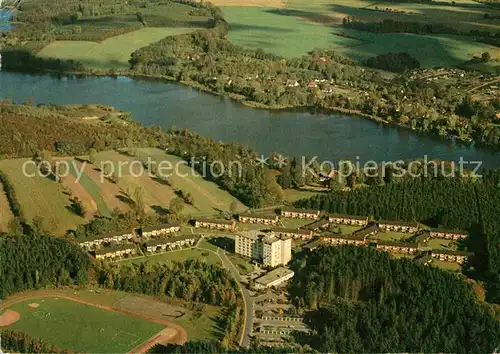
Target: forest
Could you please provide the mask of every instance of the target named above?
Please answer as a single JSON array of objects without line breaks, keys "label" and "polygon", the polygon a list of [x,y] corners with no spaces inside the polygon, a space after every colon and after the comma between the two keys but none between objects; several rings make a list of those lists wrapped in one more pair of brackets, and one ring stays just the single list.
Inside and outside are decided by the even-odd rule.
[{"label": "forest", "polygon": [[406,259],[394,260],[389,254],[365,247],[340,246],[336,247],[323,247],[296,261],[294,267],[296,273],[290,286],[291,293],[297,305],[310,310],[306,315],[306,321],[313,330],[313,335],[300,339],[320,352],[450,352],[456,353],[490,352],[499,346],[500,328],[490,309],[478,301],[472,287],[454,274],[431,267],[426,267]]},{"label": "forest", "polygon": [[420,62],[405,52],[397,53],[389,53],[381,54],[377,56],[368,59],[365,64],[370,67],[394,72],[403,72],[407,70],[420,68]]},{"label": "forest", "polygon": [[89,273],[91,266],[91,261],[87,253],[78,246],[65,240],[49,236],[43,236],[34,234],[18,236],[0,235],[0,300],[13,293],[25,290],[42,288],[47,286],[76,285],[89,283]]},{"label": "forest", "polygon": [[2,340],[2,349],[11,351],[17,353],[70,353],[69,350],[62,349],[50,344],[46,343],[40,339],[34,338],[25,333],[11,330],[2,330],[0,333]]},{"label": "forest", "polygon": [[482,179],[476,180],[458,177],[450,178],[405,178],[381,185],[354,189],[348,192],[340,191],[333,191],[328,194],[317,195],[309,199],[298,201],[295,206],[324,210],[328,212],[355,215],[364,215],[371,216],[376,219],[413,221],[422,222],[432,227],[440,226],[468,231],[470,235],[464,246],[470,251],[476,253],[476,259],[473,265],[479,276],[488,282],[487,296],[489,301],[500,302],[500,220],[498,216],[500,205],[500,171],[484,172]]}]

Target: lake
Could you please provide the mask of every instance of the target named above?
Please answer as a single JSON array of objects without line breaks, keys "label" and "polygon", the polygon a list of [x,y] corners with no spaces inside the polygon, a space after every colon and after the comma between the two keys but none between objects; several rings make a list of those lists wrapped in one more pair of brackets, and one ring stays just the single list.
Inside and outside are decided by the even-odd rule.
[{"label": "lake", "polygon": [[153,80],[137,80],[125,77],[72,77],[59,79],[49,76],[36,76],[2,72],[0,76],[0,98],[11,98],[20,104],[30,97],[34,98],[35,103],[72,104],[101,104],[110,105],[122,110],[131,111],[135,120],[147,126],[157,125],[166,128],[172,126],[188,129],[207,137],[227,142],[234,141],[246,144],[260,153],[267,154],[274,151],[290,156],[314,156],[336,162],[342,159],[386,161],[405,159],[423,158],[459,161],[461,157],[466,161],[482,161],[485,168],[500,168],[500,155],[486,149],[462,145],[442,138],[429,136],[359,118],[335,114],[315,114],[304,112],[274,112],[246,107],[227,98],[215,96],[180,84]]}]

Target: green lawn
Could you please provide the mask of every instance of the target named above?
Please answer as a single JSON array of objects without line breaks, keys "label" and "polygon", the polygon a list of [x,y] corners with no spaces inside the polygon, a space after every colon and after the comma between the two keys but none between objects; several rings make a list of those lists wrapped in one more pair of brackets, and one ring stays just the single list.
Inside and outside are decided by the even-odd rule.
[{"label": "green lawn", "polygon": [[230,260],[236,267],[241,275],[246,275],[250,273],[254,270],[254,266],[250,263],[250,261],[239,256],[235,254],[228,254],[228,257]]},{"label": "green lawn", "polygon": [[435,259],[433,259],[431,263],[431,265],[432,265],[445,270],[456,271],[461,271],[461,267],[460,264],[453,262],[446,262]]},{"label": "green lawn", "polygon": [[452,240],[440,239],[432,238],[427,242],[426,247],[428,247],[432,249],[443,250],[456,250],[456,246],[453,245],[453,241]]},{"label": "green lawn", "polygon": [[86,67],[94,69],[104,70],[115,69],[129,69],[128,61],[133,51],[169,36],[176,35],[193,31],[197,29],[192,27],[159,28],[147,27],[132,32],[109,38],[100,43],[84,41],[58,41],[51,43],[39,52],[38,56],[44,58],[55,58],[63,60],[72,60],[80,62]]},{"label": "green lawn", "polygon": [[291,228],[295,229],[311,223],[315,221],[313,220],[306,219],[308,220],[300,219],[293,219],[283,218],[279,220],[284,226],[286,228]]},{"label": "green lawn", "polygon": [[377,239],[383,241],[401,242],[404,239],[408,238],[412,236],[412,234],[396,232],[392,231],[382,231],[372,236],[373,239]]},{"label": "green lawn", "polygon": [[[161,325],[130,316],[104,310],[91,306],[78,303],[70,300],[53,298],[42,298],[35,300],[31,300],[13,305],[9,308],[21,313],[21,319],[7,328],[24,332],[30,335],[62,348],[66,348],[76,352],[105,353],[124,353],[140,344],[162,329]],[[39,307],[35,309],[28,306],[29,303],[39,303]]]},{"label": "green lawn", "polygon": [[189,249],[176,250],[159,254],[148,254],[147,256],[124,260],[118,262],[123,264],[126,263],[130,263],[139,264],[145,262],[157,263],[174,262],[179,262],[196,259],[202,260],[209,264],[220,264],[221,262],[218,256],[212,252],[195,248],[187,248]]},{"label": "green lawn", "polygon": [[[48,231],[57,235],[63,235],[69,229],[71,229],[84,222],[85,220],[68,209],[70,203],[69,196],[65,194],[61,184],[54,181],[48,178],[42,177],[35,173],[35,167],[31,164],[27,166],[26,170],[27,174],[23,174],[23,165],[29,159],[0,160],[0,168],[8,177],[14,188],[19,203],[26,218],[29,222],[36,217],[42,218],[43,222],[43,227]],[[28,177],[33,174],[36,175],[33,177]]]}]

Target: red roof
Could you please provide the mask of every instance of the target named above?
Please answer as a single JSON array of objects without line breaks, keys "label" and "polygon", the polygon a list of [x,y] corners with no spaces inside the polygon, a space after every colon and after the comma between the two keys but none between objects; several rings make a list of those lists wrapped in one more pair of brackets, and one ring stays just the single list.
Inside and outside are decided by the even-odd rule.
[{"label": "red roof", "polygon": [[307,86],[310,87],[317,87],[317,85],[314,81],[310,81],[312,82],[309,82]]},{"label": "red roof", "polygon": [[500,119],[500,113],[499,111],[496,115],[496,118]]}]

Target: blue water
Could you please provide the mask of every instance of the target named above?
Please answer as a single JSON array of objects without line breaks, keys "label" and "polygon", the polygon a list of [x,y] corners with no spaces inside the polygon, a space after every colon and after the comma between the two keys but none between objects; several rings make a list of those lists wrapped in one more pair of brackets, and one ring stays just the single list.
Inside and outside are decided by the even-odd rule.
[{"label": "blue water", "polygon": [[11,17],[11,12],[6,10],[0,10],[0,32],[5,31],[9,31],[12,29],[12,25],[9,22],[12,16]]},{"label": "blue water", "polygon": [[500,168],[500,154],[486,149],[458,144],[442,138],[419,134],[411,131],[377,123],[369,120],[341,115],[315,114],[300,112],[273,112],[245,107],[229,99],[211,95],[179,84],[127,78],[93,77],[59,79],[48,76],[35,76],[2,72],[0,76],[0,98],[11,98],[20,104],[30,97],[37,103],[72,104],[87,103],[104,104],[132,112],[132,118],[145,125],[152,126],[187,128],[202,135],[221,141],[243,143],[264,154],[278,152],[290,156],[318,156],[319,160],[337,161],[344,159],[364,161],[392,161],[402,159],[427,158],[459,162],[461,158],[466,161],[482,161],[485,168]]}]

